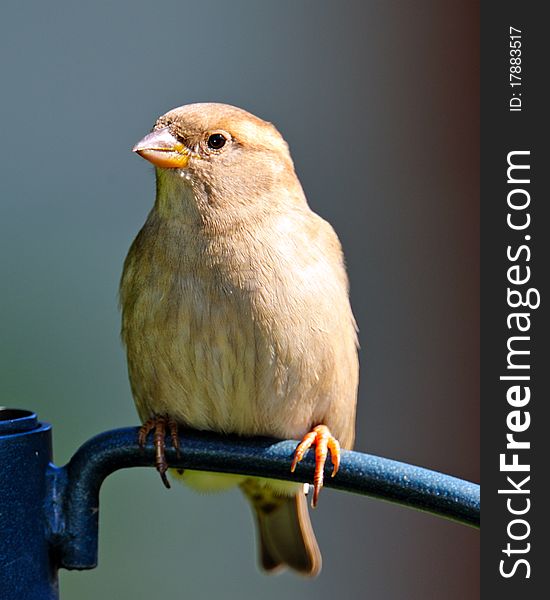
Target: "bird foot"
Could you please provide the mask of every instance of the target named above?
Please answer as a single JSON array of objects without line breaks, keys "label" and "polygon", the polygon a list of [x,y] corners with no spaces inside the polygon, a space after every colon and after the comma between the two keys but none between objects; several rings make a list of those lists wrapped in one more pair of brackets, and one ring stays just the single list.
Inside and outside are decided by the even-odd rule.
[{"label": "bird foot", "polygon": [[166,416],[156,416],[147,420],[140,428],[138,434],[138,441],[140,448],[144,449],[149,433],[154,430],[153,437],[153,441],[155,449],[155,466],[160,475],[162,481],[166,488],[171,487],[166,475],[168,465],[165,455],[165,438],[168,427],[170,435],[172,446],[176,451],[178,458],[180,457],[178,430],[178,425],[176,421]]},{"label": "bird foot", "polygon": [[338,441],[331,433],[327,426],[323,425],[318,425],[311,431],[304,436],[301,442],[296,448],[291,466],[291,472],[295,471],[296,466],[302,459],[311,446],[315,444],[315,465],[312,505],[313,508],[317,505],[319,494],[323,485],[324,469],[329,449],[331,456],[331,461],[333,466],[332,477],[338,472],[340,460],[340,445]]}]

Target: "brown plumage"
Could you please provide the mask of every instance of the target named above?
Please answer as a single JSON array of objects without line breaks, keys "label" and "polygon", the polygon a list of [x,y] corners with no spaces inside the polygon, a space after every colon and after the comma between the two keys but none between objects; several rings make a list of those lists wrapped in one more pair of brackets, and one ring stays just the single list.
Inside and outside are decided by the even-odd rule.
[{"label": "brown plumage", "polygon": [[[309,209],[286,144],[274,126],[240,109],[222,104],[193,104],[172,110],[158,120],[153,131],[134,149],[156,165],[157,193],[155,205],[130,249],[121,281],[122,335],[127,351],[130,381],[138,412],[143,422],[161,415],[193,428],[246,435],[267,435],[282,438],[302,438],[317,425],[324,424],[346,449],[353,445],[358,371],[355,324],[348,299],[348,286],[340,243],[331,226]],[[198,489],[222,488],[239,484],[256,511],[262,564],[268,570],[285,564],[305,574],[316,574],[320,567],[320,557],[300,484],[186,471],[183,479]]]}]

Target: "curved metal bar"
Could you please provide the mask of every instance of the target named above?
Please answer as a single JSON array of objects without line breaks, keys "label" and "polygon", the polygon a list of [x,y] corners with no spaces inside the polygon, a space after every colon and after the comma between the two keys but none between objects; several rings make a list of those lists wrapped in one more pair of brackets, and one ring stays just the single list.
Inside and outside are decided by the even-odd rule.
[{"label": "curved metal bar", "polygon": [[[50,516],[52,533],[51,538],[57,554],[59,566],[71,569],[86,569],[97,565],[97,536],[100,487],[106,476],[119,469],[140,466],[152,466],[154,462],[154,448],[150,442],[143,451],[137,445],[138,428],[125,428],[102,433],[86,442],[75,454],[65,467],[50,466],[50,478],[53,498]],[[388,459],[350,451],[343,451],[340,470],[334,479],[327,475],[325,486],[382,499],[418,509],[465,524],[479,526],[479,486],[447,475]],[[180,433],[181,457],[178,459],[167,438],[166,456],[171,467],[259,476],[277,479],[312,482],[315,460],[311,451],[294,473],[290,473],[289,465],[297,442],[262,438],[248,438],[185,430]]]}]

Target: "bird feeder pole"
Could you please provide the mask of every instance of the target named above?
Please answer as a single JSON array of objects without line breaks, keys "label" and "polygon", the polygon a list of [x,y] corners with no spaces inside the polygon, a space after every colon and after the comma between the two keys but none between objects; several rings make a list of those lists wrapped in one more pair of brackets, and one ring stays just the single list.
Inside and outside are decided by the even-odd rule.
[{"label": "bird feeder pole", "polygon": [[0,409],[0,599],[7,600],[23,599],[28,600],[53,600],[58,598],[57,566],[51,552],[45,516],[45,503],[48,487],[48,467],[52,459],[51,438],[51,428],[49,424],[39,423],[35,414],[27,410]]},{"label": "bird feeder pole", "polygon": [[[154,466],[155,450],[151,443],[141,450],[137,442],[138,427],[131,427],[104,432],[89,440],[78,449],[66,466],[58,467],[52,463],[51,426],[38,420],[35,414],[25,410],[0,408],[0,600],[55,600],[59,598],[57,569],[91,569],[97,566],[98,546],[99,490],[105,478],[117,469]],[[340,470],[334,479],[327,476],[325,486],[382,499],[421,510],[475,527],[479,526],[480,510],[480,491],[478,485],[426,469],[380,457],[343,450]],[[166,456],[170,466],[199,470],[232,473],[286,480],[312,481],[316,463],[310,453],[292,475],[289,466],[297,441],[219,435],[214,433],[183,430],[180,436],[181,457],[172,447],[166,447]]]}]

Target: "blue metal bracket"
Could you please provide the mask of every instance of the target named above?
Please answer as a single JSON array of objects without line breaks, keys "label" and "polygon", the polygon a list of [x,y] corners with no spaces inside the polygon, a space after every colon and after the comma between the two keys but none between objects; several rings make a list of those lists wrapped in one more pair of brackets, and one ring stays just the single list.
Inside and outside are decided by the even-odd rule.
[{"label": "blue metal bracket", "polygon": [[34,413],[22,410],[0,408],[0,598],[8,600],[23,598],[31,600],[54,600],[58,598],[57,571],[54,558],[50,552],[46,513],[47,493],[47,474],[52,457],[50,425],[39,423]]},{"label": "blue metal bracket", "polygon": [[[51,464],[51,433],[49,425],[38,423],[35,415],[26,411],[9,411],[3,416],[0,410],[0,585],[13,590],[24,581],[26,591],[31,578],[38,593],[23,596],[29,600],[58,598],[56,568],[91,569],[97,565],[99,490],[104,479],[117,469],[154,465],[154,449],[152,444],[141,450],[137,443],[138,428],[123,428],[102,433],[84,443],[64,468]],[[343,450],[340,470],[336,478],[326,477],[325,486],[382,499],[425,511],[475,527],[479,525],[479,485],[426,469],[375,456]],[[297,442],[263,438],[248,438],[185,430],[180,433],[181,458],[167,442],[166,455],[171,467],[261,476],[277,479],[312,482],[315,461],[310,453],[291,475],[289,465]],[[26,430],[14,422],[25,418]]]}]

